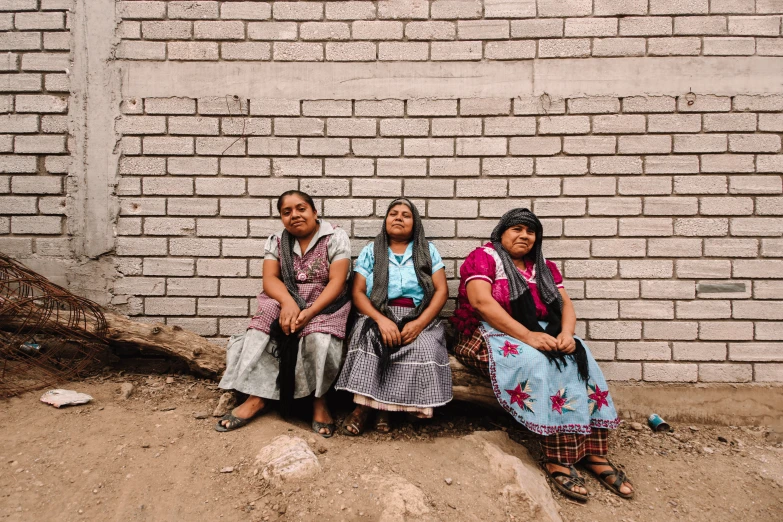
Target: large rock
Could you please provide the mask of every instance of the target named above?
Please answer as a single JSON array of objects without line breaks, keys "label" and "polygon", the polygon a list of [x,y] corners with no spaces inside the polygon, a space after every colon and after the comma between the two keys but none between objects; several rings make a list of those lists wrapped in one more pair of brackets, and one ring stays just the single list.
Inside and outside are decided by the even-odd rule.
[{"label": "large rock", "polygon": [[507,502],[511,502],[521,505],[526,505],[530,520],[545,522],[562,522],[558,506],[553,497],[544,473],[525,448],[511,441],[507,433],[500,431],[491,432],[476,432],[465,437],[480,446],[489,462],[490,472],[498,479],[505,484],[501,491],[503,497]]},{"label": "large rock", "polygon": [[277,437],[269,444],[261,449],[256,458],[254,467],[256,472],[261,473],[264,478],[275,485],[285,481],[298,480],[308,478],[319,473],[321,468],[317,458],[303,439],[285,435]]}]

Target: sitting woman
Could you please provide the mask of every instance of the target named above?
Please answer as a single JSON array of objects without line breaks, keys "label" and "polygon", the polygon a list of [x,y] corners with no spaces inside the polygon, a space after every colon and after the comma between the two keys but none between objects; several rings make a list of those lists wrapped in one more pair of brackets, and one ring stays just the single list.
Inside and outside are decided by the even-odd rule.
[{"label": "sitting woman", "polygon": [[448,403],[452,397],[451,377],[443,323],[437,318],[448,296],[444,265],[436,248],[427,241],[417,209],[409,200],[400,197],[389,204],[382,229],[374,241],[363,249],[358,258],[352,292],[354,305],[360,314],[351,334],[346,361],[335,388],[352,392],[357,407],[342,425],[348,435],[362,434],[370,409],[376,410],[375,429],[384,433],[390,431],[389,411],[409,412],[420,418],[432,418],[434,408]]},{"label": "sitting woman", "polygon": [[318,218],[312,198],[303,192],[293,190],[284,193],[278,198],[277,206],[284,228],[281,234],[270,236],[265,246],[263,269],[263,290],[258,297],[258,308],[246,332],[229,339],[227,354],[227,367],[220,384],[220,388],[237,390],[250,396],[244,403],[222,418],[214,428],[218,431],[230,431],[243,426],[254,417],[266,411],[270,400],[281,399],[281,412],[287,417],[292,399],[314,395],[312,429],[324,437],[332,437],[335,427],[324,395],[337,377],[343,358],[343,340],[351,304],[346,282],[350,271],[350,240],[345,232]]},{"label": "sitting woman", "polygon": [[472,252],[462,266],[458,306],[452,321],[460,337],[454,353],[460,361],[489,376],[498,401],[518,422],[541,437],[542,450],[545,456],[544,469],[559,490],[572,498],[587,500],[588,492],[584,480],[573,466],[579,461],[611,490],[623,498],[632,498],[633,490],[625,474],[607,460],[608,430],[618,427],[619,420],[601,370],[582,340],[574,337],[576,318],[573,305],[562,284],[562,277],[555,264],[545,259],[542,253],[543,230],[539,219],[528,209],[514,209],[504,215],[492,233],[490,242]]}]

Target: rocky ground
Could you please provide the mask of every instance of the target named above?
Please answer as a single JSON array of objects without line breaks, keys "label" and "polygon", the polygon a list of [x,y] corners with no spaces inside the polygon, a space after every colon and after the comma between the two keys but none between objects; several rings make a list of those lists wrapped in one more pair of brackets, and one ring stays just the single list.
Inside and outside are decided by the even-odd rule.
[{"label": "rocky ground", "polygon": [[[440,410],[431,422],[397,420],[393,433],[384,436],[371,431],[359,439],[341,435],[325,440],[310,432],[305,403],[296,418],[285,422],[274,412],[233,433],[215,433],[212,414],[221,394],[214,383],[183,375],[118,375],[115,370],[64,386],[94,396],[90,404],[59,409],[39,403],[40,391],[0,402],[0,520],[139,520],[322,520],[553,520],[608,521],[683,520],[694,521],[783,520],[783,449],[763,427],[679,425],[669,434],[652,433],[646,426],[626,422],[614,438],[612,460],[624,465],[638,492],[634,501],[618,499],[589,477],[590,501],[582,505],[550,492],[530,455],[537,456],[534,438],[506,415],[456,403]],[[280,435],[300,437],[311,450],[320,470],[306,480],[277,482],[255,458],[259,451]],[[338,418],[351,408],[346,396],[334,395],[332,402]]]}]

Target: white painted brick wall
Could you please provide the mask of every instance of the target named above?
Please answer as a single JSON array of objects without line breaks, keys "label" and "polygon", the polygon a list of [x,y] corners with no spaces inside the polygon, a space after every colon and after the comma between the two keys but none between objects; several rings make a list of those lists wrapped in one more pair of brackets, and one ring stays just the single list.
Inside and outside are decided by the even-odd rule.
[{"label": "white painted brick wall", "polygon": [[[678,92],[668,96],[467,98],[355,99],[246,99],[210,95],[122,100],[115,128],[121,153],[116,190],[120,198],[115,253],[121,277],[113,290],[129,298],[128,312],[187,327],[205,336],[229,335],[245,325],[260,286],[262,249],[266,235],[281,228],[274,206],[277,194],[295,187],[312,193],[323,215],[347,229],[357,249],[370,240],[391,197],[414,197],[447,263],[450,287],[455,288],[459,260],[487,237],[497,217],[514,206],[528,206],[544,217],[549,255],[561,265],[588,340],[608,378],[674,382],[783,382],[780,303],[783,299],[783,161],[781,153],[783,94]],[[408,0],[397,2],[235,2],[117,1],[118,60],[226,62],[241,68],[260,61],[421,62],[513,62],[513,66],[592,57],[783,56],[780,2],[769,0],[517,0]],[[18,256],[67,257],[69,246],[68,158],[70,47],[65,8],[15,3],[0,7],[0,143],[0,250]]]}]

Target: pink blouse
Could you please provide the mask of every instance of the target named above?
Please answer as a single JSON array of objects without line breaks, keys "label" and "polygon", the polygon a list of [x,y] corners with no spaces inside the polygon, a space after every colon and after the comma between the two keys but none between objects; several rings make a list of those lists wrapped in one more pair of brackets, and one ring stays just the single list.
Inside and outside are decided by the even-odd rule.
[{"label": "pink blouse", "polygon": [[[508,279],[501,260],[491,242],[472,251],[462,265],[460,271],[461,279],[458,292],[458,304],[451,321],[459,333],[469,336],[473,333],[482,319],[478,312],[470,304],[467,297],[466,286],[468,282],[474,279],[481,279],[490,283],[493,297],[510,315],[511,311]],[[535,267],[532,263],[526,265],[525,271],[517,269],[527,282],[536,307],[536,314],[539,319],[545,319],[548,313],[545,305],[541,299],[537,289]],[[563,288],[563,278],[556,265],[549,260],[545,260],[558,288]]]}]

